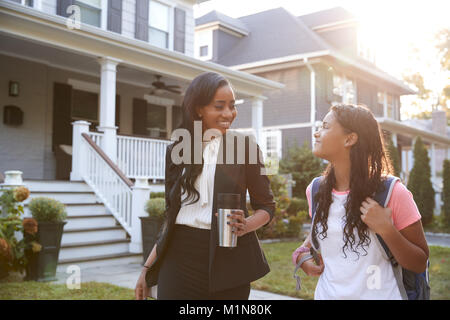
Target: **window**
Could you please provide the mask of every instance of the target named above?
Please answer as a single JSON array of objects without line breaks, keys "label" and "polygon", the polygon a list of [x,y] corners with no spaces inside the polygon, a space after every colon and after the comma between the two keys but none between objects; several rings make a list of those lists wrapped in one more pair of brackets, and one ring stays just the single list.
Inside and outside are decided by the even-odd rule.
[{"label": "window", "polygon": [[356,96],[356,86],[355,82],[351,78],[337,74],[333,74],[333,93],[335,97],[335,101],[333,101],[333,104],[339,103],[354,104],[357,102]]},{"label": "window", "polygon": [[35,6],[35,0],[15,0],[17,1],[11,0],[13,2],[19,3],[19,4],[34,8]]},{"label": "window", "polygon": [[273,130],[269,131],[265,131],[263,136],[264,138],[263,144],[265,144],[265,150],[264,158],[267,159],[271,158],[272,159],[281,159],[282,156],[281,151],[281,131],[279,130]]},{"label": "window", "polygon": [[200,57],[204,57],[208,55],[208,46],[201,46],[200,49]]},{"label": "window", "polygon": [[167,134],[166,125],[166,107],[152,104],[147,104],[147,129],[150,137],[161,138],[166,138]]},{"label": "window", "polygon": [[156,1],[150,1],[149,12],[149,42],[153,45],[157,46],[161,48],[168,48],[169,40],[169,30],[170,10],[169,6],[163,4]]},{"label": "window", "polygon": [[102,8],[101,4],[102,0],[77,0],[73,3],[80,7],[81,22],[87,24],[92,25],[97,27],[101,27],[101,14]]},{"label": "window", "polygon": [[213,59],[212,58],[213,32],[211,29],[208,30],[195,31],[195,38],[194,40],[195,44],[195,57],[204,61]]},{"label": "window", "polygon": [[383,106],[383,116],[392,119],[397,119],[398,117],[397,113],[398,105],[397,98],[391,94],[386,93],[382,92],[378,92],[377,96],[378,98],[378,104]]}]

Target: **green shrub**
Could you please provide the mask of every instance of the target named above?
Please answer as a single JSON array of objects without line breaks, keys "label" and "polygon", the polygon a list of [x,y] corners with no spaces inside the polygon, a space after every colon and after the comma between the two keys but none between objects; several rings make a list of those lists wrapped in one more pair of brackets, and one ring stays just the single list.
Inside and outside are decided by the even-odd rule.
[{"label": "green shrub", "polygon": [[67,213],[64,204],[54,199],[45,197],[38,197],[31,200],[29,204],[29,209],[34,219],[35,219],[39,222],[60,222],[64,221],[67,217]]},{"label": "green shrub", "polygon": [[308,210],[308,203],[306,199],[304,199],[293,197],[295,198],[292,198],[289,206],[287,209],[288,216],[289,215],[298,215],[296,214],[300,211],[304,211]]},{"label": "green shrub", "polygon": [[432,185],[431,178],[431,174],[430,161],[427,150],[421,138],[418,137],[414,146],[414,165],[410,173],[409,179],[407,187],[413,195],[415,201],[422,217],[422,224],[426,225],[432,222],[433,218],[433,212],[435,205],[435,192]]},{"label": "green shrub", "polygon": [[444,218],[444,222],[446,226],[450,226],[450,160],[446,159],[443,164],[443,184],[442,197],[443,203],[442,214]]},{"label": "green shrub", "polygon": [[300,237],[300,236],[302,232],[303,218],[300,216],[290,216],[288,220],[289,220],[286,233],[285,232],[285,237]]},{"label": "green shrub", "polygon": [[149,214],[150,217],[160,218],[164,218],[165,208],[165,199],[163,198],[152,198],[154,199],[149,199],[146,203],[145,207],[145,211]]},{"label": "green shrub", "polygon": [[151,192],[150,194],[150,198],[152,199],[159,198],[164,198],[165,200],[165,192]]}]

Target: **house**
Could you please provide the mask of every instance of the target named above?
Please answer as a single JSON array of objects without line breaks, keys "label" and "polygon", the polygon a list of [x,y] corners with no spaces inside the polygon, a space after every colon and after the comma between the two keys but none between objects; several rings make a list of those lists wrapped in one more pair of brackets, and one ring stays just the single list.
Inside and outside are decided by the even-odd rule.
[{"label": "house", "polygon": [[[183,93],[192,79],[201,73],[211,71],[220,73],[231,81],[238,99],[253,100],[252,111],[261,120],[264,102],[262,93],[283,87],[280,83],[209,62],[199,60],[194,57],[194,27],[193,6],[199,1],[190,0],[0,0],[0,72],[2,110],[0,117],[0,171],[19,170],[23,172],[24,183],[31,189],[31,197],[48,196],[66,203],[68,220],[63,237],[59,264],[62,268],[74,263],[81,266],[142,261],[142,248],[139,216],[145,215],[144,205],[150,191],[163,191],[165,150],[172,132],[180,124]],[[261,122],[255,123],[255,131],[260,130]]]},{"label": "house", "polygon": [[[433,116],[433,125],[427,128],[423,128],[402,120],[400,116],[401,105],[400,96],[416,93],[411,88],[376,66],[374,53],[362,40],[358,32],[358,23],[354,16],[340,6],[330,9],[296,17],[282,7],[238,18],[232,18],[216,11],[211,12],[196,19],[195,36],[195,56],[204,61],[212,61],[237,70],[243,71],[285,84],[284,88],[264,93],[267,98],[263,112],[263,134],[262,144],[266,157],[282,158],[293,144],[302,145],[305,141],[311,146],[314,132],[318,123],[325,115],[333,103],[361,103],[367,105],[373,112],[386,135],[391,136],[401,156],[402,162],[402,178],[406,181],[413,164],[412,147],[415,138],[420,135],[428,146],[432,163],[432,173],[434,185],[438,198],[442,187],[442,180],[436,173],[442,170],[442,160],[448,157],[448,149],[450,145],[450,137],[447,132],[445,114]],[[251,128],[253,114],[249,114],[249,108],[242,107],[233,127],[245,130]]]}]

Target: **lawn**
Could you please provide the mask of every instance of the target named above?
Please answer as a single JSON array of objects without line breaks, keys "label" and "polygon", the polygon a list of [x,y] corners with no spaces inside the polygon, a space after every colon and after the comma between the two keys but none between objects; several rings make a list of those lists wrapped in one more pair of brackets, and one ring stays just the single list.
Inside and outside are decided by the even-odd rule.
[{"label": "lawn", "polygon": [[[24,282],[14,276],[0,282],[0,300],[18,299],[31,300],[39,300],[43,299],[52,300],[134,300],[134,290],[104,283],[90,282],[82,283],[80,290],[68,290],[65,284],[40,283],[32,281]],[[263,278],[252,283],[252,288],[305,299],[313,299],[316,283],[318,278],[306,276],[302,271],[298,271],[302,279],[302,289],[299,293],[295,289],[295,280],[292,276],[293,268],[291,260],[291,253],[300,244],[297,242],[277,242],[279,243],[261,244],[271,267],[271,272]],[[450,300],[450,248],[430,246],[430,266],[431,298]]]},{"label": "lawn", "polygon": [[[315,287],[318,279],[317,277],[307,277],[301,269],[298,273],[302,280],[302,291],[296,291],[295,288],[296,283],[293,277],[293,272],[294,268],[291,261],[291,253],[302,243],[298,242],[277,242],[279,243],[262,244],[267,259],[271,268],[271,272],[263,278],[252,283],[252,288],[305,299],[313,299]],[[430,246],[430,277],[431,299],[441,299],[450,300],[450,248]]]}]

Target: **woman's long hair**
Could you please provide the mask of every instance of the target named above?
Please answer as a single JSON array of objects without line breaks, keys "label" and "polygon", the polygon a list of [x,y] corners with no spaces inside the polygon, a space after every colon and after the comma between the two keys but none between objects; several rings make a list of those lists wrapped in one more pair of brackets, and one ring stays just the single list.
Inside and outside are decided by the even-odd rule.
[{"label": "woman's long hair", "polygon": [[[384,141],[378,124],[370,110],[363,105],[353,105],[339,104],[330,108],[338,122],[343,128],[346,133],[356,133],[358,137],[357,141],[350,149],[350,190],[345,207],[346,211],[345,219],[343,252],[346,258],[345,250],[349,248],[359,256],[358,247],[361,247],[367,255],[366,248],[370,243],[368,227],[361,219],[360,206],[367,197],[371,197],[383,187],[383,180],[384,176],[393,172],[391,163],[385,151]],[[330,206],[332,202],[332,189],[337,185],[333,166],[330,162],[323,174],[323,178],[318,191],[314,199],[318,204],[312,236],[317,237],[319,224],[322,228],[319,236],[322,240],[326,237],[328,228],[327,223]],[[356,245],[355,230],[360,240]]]},{"label": "woman's long hair", "polygon": [[[211,72],[207,72],[196,77],[191,83],[187,89],[182,104],[182,123],[180,127],[189,131],[191,139],[191,150],[194,151],[194,121],[199,121],[202,119],[198,116],[196,108],[202,108],[211,103],[217,90],[226,85],[231,86],[227,79],[219,74]],[[183,202],[191,201],[192,204],[198,201],[200,196],[194,185],[197,178],[202,173],[203,163],[203,158],[201,164],[194,164],[194,152],[191,152],[191,159],[190,163],[181,163],[182,168],[181,185],[182,189],[187,195]],[[180,140],[174,143],[176,144],[182,142]]]}]

